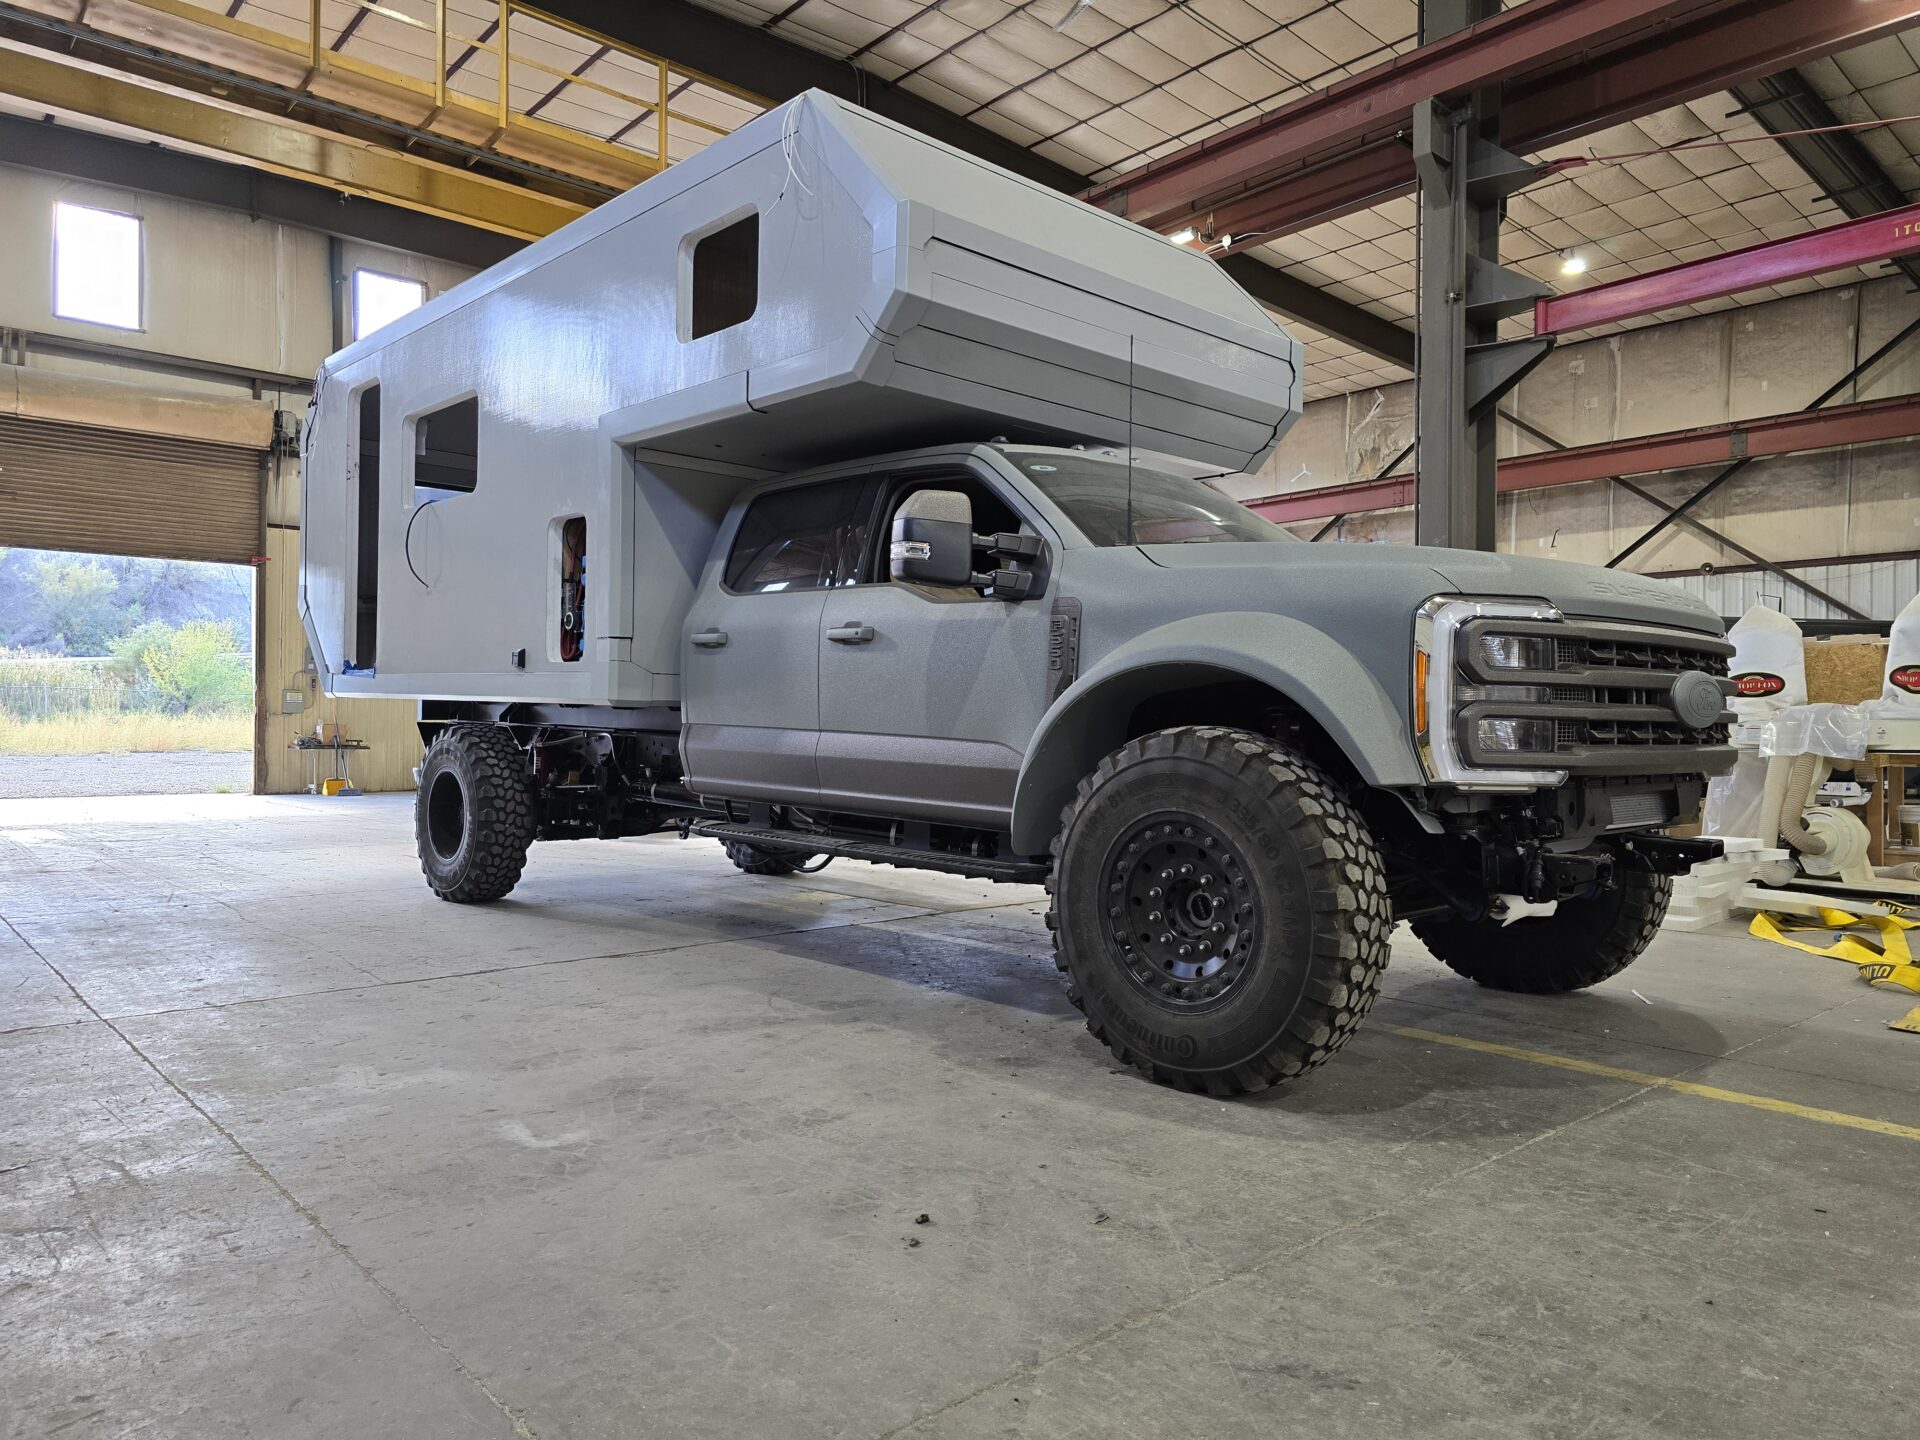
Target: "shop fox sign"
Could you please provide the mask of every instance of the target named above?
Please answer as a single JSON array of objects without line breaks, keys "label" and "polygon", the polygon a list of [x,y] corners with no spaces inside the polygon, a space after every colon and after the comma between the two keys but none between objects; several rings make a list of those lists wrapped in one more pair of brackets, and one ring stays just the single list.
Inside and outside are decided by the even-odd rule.
[{"label": "shop fox sign", "polygon": [[[1761,697],[1779,694],[1785,687],[1785,680],[1779,675],[1762,672],[1746,672],[1732,676],[1736,694],[1743,697]],[[1920,685],[1920,667],[1908,667],[1915,670],[1916,683]]]}]

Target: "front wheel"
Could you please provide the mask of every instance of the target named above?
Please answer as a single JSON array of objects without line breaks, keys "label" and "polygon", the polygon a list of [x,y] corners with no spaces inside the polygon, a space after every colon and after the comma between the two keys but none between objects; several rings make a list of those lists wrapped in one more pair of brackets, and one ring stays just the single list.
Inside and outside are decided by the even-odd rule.
[{"label": "front wheel", "polygon": [[416,800],[416,840],[422,868],[431,887],[442,899],[458,903],[483,903],[500,899],[513,889],[522,873],[536,829],[526,755],[503,727],[455,724],[436,734],[422,764]]},{"label": "front wheel", "polygon": [[1384,870],[1365,824],[1333,780],[1311,761],[1261,736],[1226,728],[1180,726],[1133,740],[1106,758],[1084,782],[1065,814],[1049,888],[1057,965],[1068,975],[1070,999],[1085,1013],[1089,1030],[1121,1059],[1162,1084],[1223,1095],[1260,1090],[1322,1064],[1351,1037],[1377,997],[1392,924]]},{"label": "front wheel", "polygon": [[1519,920],[1504,926],[1494,919],[1426,918],[1411,921],[1413,933],[1435,957],[1457,973],[1491,988],[1533,994],[1564,993],[1591,987],[1621,972],[1645,950],[1664,919],[1671,893],[1671,880],[1624,856],[1615,863],[1612,881],[1592,897],[1562,900],[1552,915]]}]

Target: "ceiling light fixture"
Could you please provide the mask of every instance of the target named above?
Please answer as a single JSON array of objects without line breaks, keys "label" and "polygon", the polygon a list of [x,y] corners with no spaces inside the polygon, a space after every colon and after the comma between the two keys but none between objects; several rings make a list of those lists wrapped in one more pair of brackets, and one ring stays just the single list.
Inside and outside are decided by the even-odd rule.
[{"label": "ceiling light fixture", "polygon": [[1565,276],[1576,276],[1586,272],[1588,268],[1587,261],[1574,250],[1570,249],[1561,252],[1561,274]]},{"label": "ceiling light fixture", "polygon": [[1167,237],[1170,242],[1177,245],[1188,245],[1198,238],[1197,232],[1193,227],[1188,226],[1173,233]]}]

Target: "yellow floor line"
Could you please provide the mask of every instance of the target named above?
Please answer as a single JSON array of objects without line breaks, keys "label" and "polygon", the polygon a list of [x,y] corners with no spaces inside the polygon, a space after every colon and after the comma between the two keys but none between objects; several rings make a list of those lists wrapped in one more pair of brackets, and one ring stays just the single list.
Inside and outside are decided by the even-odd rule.
[{"label": "yellow floor line", "polygon": [[1638,1084],[1898,1138],[1920,1141],[1920,1128],[1763,1096],[1532,1050],[1409,1027],[1387,1025],[1382,1028],[1401,1037],[1520,1060],[1536,1064]]}]

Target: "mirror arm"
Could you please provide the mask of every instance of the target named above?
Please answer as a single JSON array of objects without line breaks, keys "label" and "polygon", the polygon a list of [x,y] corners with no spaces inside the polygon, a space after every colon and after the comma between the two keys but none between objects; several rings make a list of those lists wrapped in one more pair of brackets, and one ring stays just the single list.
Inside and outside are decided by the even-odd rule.
[{"label": "mirror arm", "polygon": [[1034,585],[1034,578],[1031,573],[1007,568],[1000,568],[986,573],[975,573],[971,578],[971,585],[982,590],[985,597],[1015,600],[1024,599],[1031,593]]},{"label": "mirror arm", "polygon": [[974,535],[972,541],[974,548],[1002,557],[1020,559],[1035,559],[1040,555],[1042,546],[1041,536],[1034,534],[1000,532],[990,535]]}]

